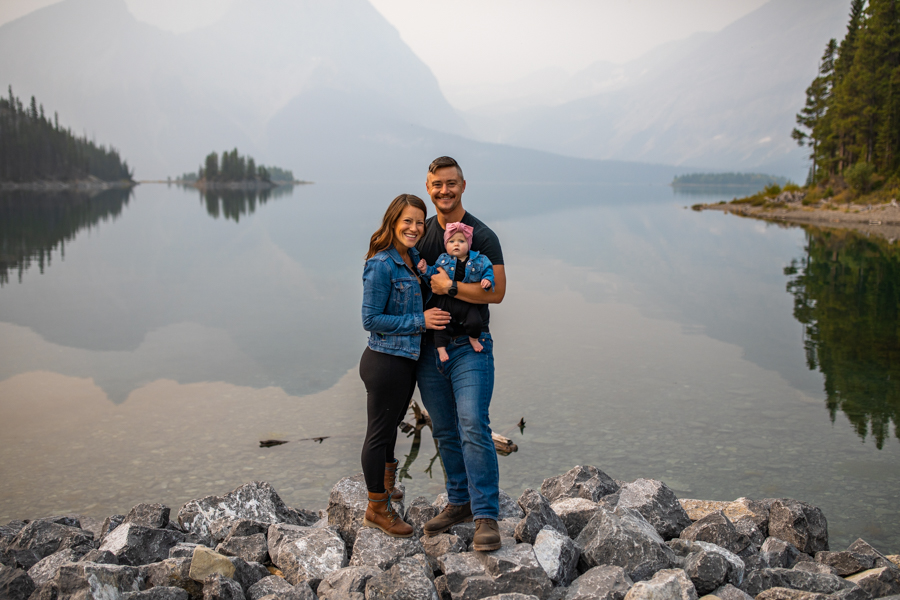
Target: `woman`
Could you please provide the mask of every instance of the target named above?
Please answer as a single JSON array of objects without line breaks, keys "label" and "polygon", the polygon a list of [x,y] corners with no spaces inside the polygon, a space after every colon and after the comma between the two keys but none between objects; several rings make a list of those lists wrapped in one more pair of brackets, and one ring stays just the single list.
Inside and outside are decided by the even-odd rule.
[{"label": "woman", "polygon": [[423,201],[414,195],[402,194],[394,199],[386,211],[380,228],[372,235],[363,275],[364,286],[362,316],[364,328],[371,333],[360,362],[360,375],[366,387],[368,423],[366,436],[361,456],[369,503],[365,514],[364,525],[378,528],[393,537],[410,537],[414,530],[394,512],[391,501],[401,499],[403,495],[394,487],[397,463],[394,452],[398,426],[405,415],[416,384],[415,376],[422,334],[427,329],[443,329],[450,319],[450,314],[437,308],[423,311],[424,303],[423,294],[430,294],[430,289],[422,284],[415,267],[420,260],[415,245],[423,235],[427,208]]}]

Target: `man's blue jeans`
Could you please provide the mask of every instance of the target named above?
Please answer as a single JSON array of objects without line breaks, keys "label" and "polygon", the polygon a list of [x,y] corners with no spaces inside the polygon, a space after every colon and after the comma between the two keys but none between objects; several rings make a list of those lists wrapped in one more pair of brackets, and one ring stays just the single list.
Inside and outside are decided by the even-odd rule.
[{"label": "man's blue jeans", "polygon": [[450,359],[445,363],[441,363],[432,340],[423,341],[417,369],[417,381],[424,404],[432,419],[433,430],[447,477],[446,485],[450,504],[463,505],[470,502],[474,518],[497,519],[499,514],[499,474],[497,457],[489,422],[489,409],[494,383],[493,343],[489,333],[483,333],[479,339],[483,346],[482,352],[475,352],[465,335],[453,339],[447,348]]}]

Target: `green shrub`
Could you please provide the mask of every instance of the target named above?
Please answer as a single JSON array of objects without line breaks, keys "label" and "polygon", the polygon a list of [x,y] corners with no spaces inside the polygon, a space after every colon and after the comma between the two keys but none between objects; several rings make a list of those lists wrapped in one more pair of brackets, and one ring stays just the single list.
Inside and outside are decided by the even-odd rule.
[{"label": "green shrub", "polygon": [[843,174],[844,178],[852,189],[860,193],[864,193],[868,192],[871,186],[873,177],[875,173],[875,168],[872,163],[864,162],[858,162],[846,169]]},{"label": "green shrub", "polygon": [[766,186],[763,191],[766,196],[774,197],[781,193],[782,189],[778,184],[774,183]]},{"label": "green shrub", "polygon": [[787,192],[791,192],[800,191],[801,187],[798,185],[792,182],[788,182],[782,189],[782,191]]}]

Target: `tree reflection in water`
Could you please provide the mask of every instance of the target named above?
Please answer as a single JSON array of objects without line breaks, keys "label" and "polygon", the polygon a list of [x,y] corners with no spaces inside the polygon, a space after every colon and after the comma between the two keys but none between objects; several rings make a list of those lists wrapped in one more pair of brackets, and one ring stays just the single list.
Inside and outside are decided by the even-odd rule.
[{"label": "tree reflection in water", "polygon": [[50,264],[52,253],[59,249],[61,258],[65,257],[65,243],[73,241],[80,230],[90,228],[101,222],[118,217],[131,198],[132,188],[114,188],[93,193],[77,192],[55,192],[11,191],[0,194],[0,287],[8,283],[10,273],[18,271],[18,278],[21,283],[23,274],[35,262],[43,274],[45,266]]},{"label": "tree reflection in water", "polygon": [[292,194],[292,185],[271,188],[228,188],[222,187],[197,189],[200,193],[201,201],[205,206],[209,215],[215,218],[222,216],[226,219],[231,219],[238,223],[241,216],[254,213],[258,204],[264,205],[268,200]]},{"label": "tree reflection in water", "polygon": [[879,450],[890,435],[890,423],[894,423],[894,436],[900,438],[900,360],[900,246],[881,238],[870,237],[848,230],[824,229],[807,227],[806,256],[794,260],[784,273],[790,278],[786,289],[794,295],[794,317],[804,325],[804,345],[809,368],[824,373],[826,401],[833,422],[839,409],[844,412],[863,441],[870,433]]}]

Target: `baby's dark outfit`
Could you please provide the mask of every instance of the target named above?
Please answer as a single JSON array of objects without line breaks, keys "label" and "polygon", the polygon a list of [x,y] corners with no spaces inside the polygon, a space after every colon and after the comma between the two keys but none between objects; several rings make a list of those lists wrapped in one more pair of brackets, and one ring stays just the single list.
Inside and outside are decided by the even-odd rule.
[{"label": "baby's dark outfit", "polygon": [[[434,337],[435,347],[442,348],[447,347],[453,338],[465,334],[473,338],[478,338],[481,334],[483,323],[480,312],[477,305],[446,295],[435,296],[433,305],[450,313],[451,321],[444,330],[434,330]],[[457,265],[454,275],[454,281],[463,282],[466,276],[465,265]]]}]

